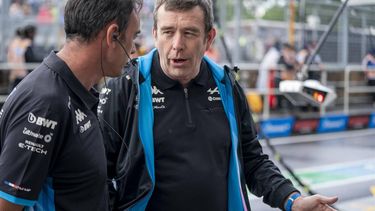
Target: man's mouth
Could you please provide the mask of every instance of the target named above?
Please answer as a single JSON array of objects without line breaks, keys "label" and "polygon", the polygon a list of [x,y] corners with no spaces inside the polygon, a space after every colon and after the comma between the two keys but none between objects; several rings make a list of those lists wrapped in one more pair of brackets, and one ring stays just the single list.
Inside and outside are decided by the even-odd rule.
[{"label": "man's mouth", "polygon": [[184,59],[170,59],[174,62],[172,63],[182,63],[188,60]]}]

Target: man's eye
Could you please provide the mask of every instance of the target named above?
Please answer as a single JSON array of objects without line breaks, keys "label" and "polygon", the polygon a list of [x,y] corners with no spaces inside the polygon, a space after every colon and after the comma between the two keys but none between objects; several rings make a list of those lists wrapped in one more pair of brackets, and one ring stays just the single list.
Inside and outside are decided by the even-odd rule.
[{"label": "man's eye", "polygon": [[172,34],[174,32],[170,31],[164,31],[161,33],[168,35]]}]

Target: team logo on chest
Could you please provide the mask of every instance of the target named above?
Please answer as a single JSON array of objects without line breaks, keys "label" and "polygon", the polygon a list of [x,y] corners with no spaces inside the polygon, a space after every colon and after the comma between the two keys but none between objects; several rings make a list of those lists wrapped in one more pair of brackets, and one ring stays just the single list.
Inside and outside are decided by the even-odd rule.
[{"label": "team logo on chest", "polygon": [[58,123],[55,121],[42,117],[37,116],[30,112],[28,115],[28,122],[32,124],[36,124],[36,125],[52,129],[53,131]]},{"label": "team logo on chest", "polygon": [[213,90],[213,88],[209,88],[207,91],[207,92],[209,96],[208,97],[208,101],[212,102],[213,101],[220,101],[221,99],[220,94],[218,88],[219,87],[215,87]]},{"label": "team logo on chest", "polygon": [[79,109],[77,109],[76,111],[75,109],[76,119],[77,125],[84,120],[84,119],[88,116]]},{"label": "team logo on chest", "polygon": [[155,86],[152,86],[152,98],[153,108],[156,109],[165,109],[165,104],[164,106],[165,100],[164,93]]},{"label": "team logo on chest", "polygon": [[76,118],[76,122],[77,124],[80,128],[80,133],[84,133],[86,131],[90,128],[91,128],[91,122],[90,120],[83,124],[81,124],[82,120],[83,122],[87,116],[86,114],[79,109],[77,109],[76,111],[75,109]]}]

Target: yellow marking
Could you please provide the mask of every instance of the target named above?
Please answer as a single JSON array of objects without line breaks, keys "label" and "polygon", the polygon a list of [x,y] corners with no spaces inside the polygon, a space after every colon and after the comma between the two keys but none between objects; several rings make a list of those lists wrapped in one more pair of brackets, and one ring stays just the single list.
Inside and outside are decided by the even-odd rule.
[{"label": "yellow marking", "polygon": [[374,197],[375,197],[375,186],[371,186],[370,189],[371,192]]}]

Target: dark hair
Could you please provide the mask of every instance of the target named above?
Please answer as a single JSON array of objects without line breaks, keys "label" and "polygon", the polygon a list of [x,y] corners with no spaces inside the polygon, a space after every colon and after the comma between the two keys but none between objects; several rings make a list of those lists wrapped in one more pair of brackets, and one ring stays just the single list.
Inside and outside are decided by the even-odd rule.
[{"label": "dark hair", "polygon": [[37,29],[36,26],[32,25],[26,25],[23,30],[23,35],[25,38],[29,38],[29,39],[33,40]]},{"label": "dark hair", "polygon": [[287,43],[283,43],[282,48],[285,49],[295,50],[295,49],[291,44]]},{"label": "dark hair", "polygon": [[21,37],[25,36],[24,35],[24,28],[20,27],[18,27],[17,29],[16,27],[15,35]]},{"label": "dark hair", "polygon": [[134,10],[138,12],[142,8],[143,0],[69,0],[66,4],[64,17],[66,38],[69,39],[79,38],[83,41],[89,41],[96,37],[103,28],[112,21],[116,21],[119,27],[119,33],[126,29],[131,14]]},{"label": "dark hair", "polygon": [[159,8],[164,4],[165,4],[165,10],[170,11],[186,11],[198,6],[203,10],[205,22],[205,29],[207,34],[213,27],[214,19],[212,1],[210,0],[156,0],[154,11],[154,27],[157,28],[157,13]]}]

